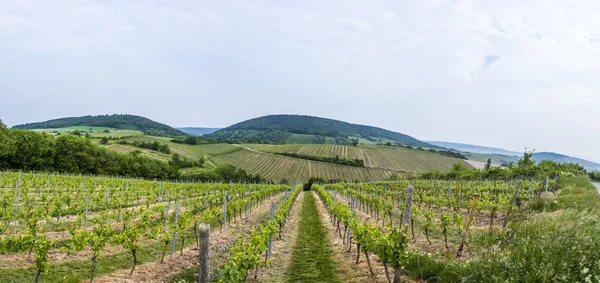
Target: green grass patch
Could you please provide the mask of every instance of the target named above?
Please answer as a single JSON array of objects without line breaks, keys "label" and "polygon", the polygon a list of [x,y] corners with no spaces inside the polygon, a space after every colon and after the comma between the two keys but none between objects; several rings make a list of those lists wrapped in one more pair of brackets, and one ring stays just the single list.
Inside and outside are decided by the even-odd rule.
[{"label": "green grass patch", "polygon": [[[505,231],[492,233],[472,233],[469,239],[469,244],[471,255],[468,259],[455,260],[439,255],[428,256],[420,254],[411,254],[404,265],[404,270],[410,277],[431,282],[600,282],[600,200],[600,196],[585,176],[562,176],[559,182],[560,191],[554,205],[543,200],[540,209],[543,213],[532,213],[525,218],[510,222]],[[560,211],[550,212],[557,209],[565,209]]]},{"label": "green grass patch", "polygon": [[560,191],[556,199],[559,208],[567,208],[574,209],[578,211],[587,210],[592,210],[599,211],[600,207],[600,195],[594,186],[590,182],[589,178],[586,176],[561,176],[558,185]]},{"label": "green grass patch", "polygon": [[316,205],[314,195],[310,192],[306,192],[303,200],[300,218],[298,236],[292,257],[292,263],[286,274],[286,282],[340,282],[335,273],[334,264],[331,256],[332,252],[326,238],[326,232],[320,220]]}]

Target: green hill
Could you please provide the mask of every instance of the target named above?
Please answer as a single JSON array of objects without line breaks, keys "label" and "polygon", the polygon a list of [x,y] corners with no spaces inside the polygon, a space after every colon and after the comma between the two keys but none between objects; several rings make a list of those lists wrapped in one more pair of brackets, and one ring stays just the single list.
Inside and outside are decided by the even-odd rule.
[{"label": "green hill", "polygon": [[71,117],[55,119],[43,122],[31,123],[13,126],[14,128],[25,129],[52,129],[78,126],[97,127],[105,127],[114,128],[120,130],[139,130],[149,135],[166,136],[172,136],[187,135],[181,131],[164,124],[159,123],[144,117],[133,115],[112,114],[114,115],[85,116],[81,117]]},{"label": "green hill", "polygon": [[260,142],[284,144],[294,143],[313,144],[352,144],[353,139],[358,140],[362,143],[371,144],[391,142],[392,143],[417,147],[438,148],[438,147],[418,140],[410,136],[403,134],[371,126],[359,125],[336,120],[310,116],[296,115],[270,115],[247,120],[204,136],[210,138],[238,140],[244,142]]}]

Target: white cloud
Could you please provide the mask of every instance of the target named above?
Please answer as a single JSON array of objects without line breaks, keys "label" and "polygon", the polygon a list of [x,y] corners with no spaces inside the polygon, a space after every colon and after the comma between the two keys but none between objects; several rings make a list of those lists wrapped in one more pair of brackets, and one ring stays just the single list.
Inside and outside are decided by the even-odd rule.
[{"label": "white cloud", "polygon": [[2,119],[12,124],[63,116],[108,113],[136,113],[175,125],[225,126],[254,116],[272,113],[304,113],[379,126],[414,135],[418,138],[468,142],[519,150],[526,147],[600,158],[600,133],[595,130],[600,108],[600,46],[600,2],[596,1],[380,1],[93,1],[26,1],[0,1],[0,86]]}]

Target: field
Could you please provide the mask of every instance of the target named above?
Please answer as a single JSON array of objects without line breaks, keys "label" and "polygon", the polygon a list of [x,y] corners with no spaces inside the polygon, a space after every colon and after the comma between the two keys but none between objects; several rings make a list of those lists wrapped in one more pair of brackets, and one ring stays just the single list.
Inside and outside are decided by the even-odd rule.
[{"label": "field", "polygon": [[115,138],[134,136],[141,136],[144,134],[140,131],[134,130],[122,130],[113,128],[105,127],[76,126],[59,128],[41,129],[34,129],[34,131],[52,133],[54,134],[58,133],[62,134],[72,132],[77,130],[83,133],[89,133],[93,137],[99,137],[97,138],[106,137],[117,137]]},{"label": "field", "polygon": [[211,160],[218,164],[231,164],[237,167],[242,168],[252,174],[259,174],[265,178],[272,180],[278,180],[285,179],[291,181],[298,181],[307,180],[311,177],[315,176],[330,179],[367,181],[372,180],[382,180],[387,179],[392,173],[402,173],[397,171],[374,168],[363,168],[339,165],[293,158],[246,149],[231,153],[212,157]]},{"label": "field", "polygon": [[[4,172],[0,173],[0,191],[4,205],[0,207],[1,222],[0,253],[0,282],[192,282],[197,282],[202,265],[198,265],[199,253],[207,256],[213,282],[369,282],[384,283],[399,279],[411,282],[550,282],[558,275],[568,282],[591,282],[600,278],[600,255],[598,251],[600,227],[600,196],[585,177],[561,176],[558,182],[544,178],[530,178],[507,180],[453,180],[417,179],[389,182],[314,184],[303,191],[301,186],[258,184],[231,184],[184,182],[165,182],[111,177]],[[203,240],[195,236],[202,223],[212,227],[207,253],[201,253]],[[253,152],[245,148],[222,156]],[[223,152],[222,148],[214,147],[212,152]]]},{"label": "field", "polygon": [[[194,230],[197,223],[208,223],[221,232],[212,245],[214,250],[218,249],[219,241],[236,240],[241,234],[251,232],[255,224],[267,213],[272,202],[282,205],[291,188],[286,185],[262,185],[250,186],[242,185],[157,182],[122,178],[90,177],[50,174],[34,174],[1,172],[0,185],[3,201],[11,200],[11,208],[1,207],[0,213],[8,219],[3,219],[0,243],[0,282],[32,282],[62,282],[67,278],[73,282],[94,277],[97,282],[141,281],[156,280],[162,276],[167,278],[184,269],[186,265],[171,268],[177,261],[194,254],[195,241]],[[252,220],[243,224],[239,220],[242,215]],[[168,263],[156,268],[155,261],[164,261]],[[215,260],[215,269],[223,265]],[[220,229],[220,223],[229,223]],[[27,259],[29,254],[33,255],[32,260]],[[140,273],[132,277],[134,270]]]},{"label": "field", "polygon": [[434,153],[396,147],[380,146],[361,146],[357,147],[342,145],[302,145],[295,144],[291,145],[278,145],[266,147],[258,149],[267,152],[290,152],[311,155],[358,159],[364,160],[366,167],[385,169],[407,172],[423,172],[429,170],[447,170],[451,168],[453,164],[460,162],[466,164],[461,160],[444,156]]},{"label": "field", "polygon": [[[175,152],[185,159],[194,161],[204,158],[205,162],[205,168],[214,168],[219,165],[230,164],[245,170],[251,174],[257,174],[269,180],[276,180],[304,181],[312,177],[320,177],[330,180],[351,180],[362,181],[387,180],[393,175],[399,177],[406,173],[422,172],[432,170],[448,170],[457,162],[470,166],[462,160],[448,157],[433,153],[397,147],[378,146],[374,145],[367,146],[363,145],[357,147],[341,145],[327,144],[318,145],[308,144],[275,145],[263,144],[210,144],[190,145],[171,142],[171,138],[141,135],[143,136],[131,136],[109,142],[105,147],[110,150],[121,152],[141,151],[143,155],[163,161],[168,161]],[[325,156],[364,160],[365,168],[308,160],[274,154],[274,153],[298,153],[313,156]],[[145,148],[137,148],[131,145],[134,142],[156,142],[169,146],[171,154],[165,154]],[[193,169],[186,169],[181,172],[188,174],[199,172],[199,168]],[[125,141],[130,144],[124,145],[116,142]],[[99,143],[99,138],[93,140]]]},{"label": "field", "polygon": [[107,146],[106,147],[106,148],[112,151],[114,151],[122,153],[128,153],[132,152],[136,150],[141,151],[143,156],[149,157],[155,159],[167,162],[172,158],[170,156],[162,153],[150,150],[144,149],[139,148],[127,145],[115,144],[111,144]]}]

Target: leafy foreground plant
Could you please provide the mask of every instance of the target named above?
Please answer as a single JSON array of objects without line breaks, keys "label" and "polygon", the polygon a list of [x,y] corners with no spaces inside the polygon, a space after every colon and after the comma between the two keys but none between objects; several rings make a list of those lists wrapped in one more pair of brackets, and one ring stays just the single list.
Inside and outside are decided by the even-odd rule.
[{"label": "leafy foreground plant", "polygon": [[244,282],[248,275],[249,270],[263,266],[269,262],[260,260],[262,254],[268,251],[268,240],[277,232],[279,226],[280,230],[287,218],[288,213],[295,201],[302,187],[299,184],[293,191],[289,197],[284,202],[274,213],[274,221],[265,223],[260,226],[249,235],[236,241],[231,248],[231,253],[229,258],[218,273],[217,282]]},{"label": "leafy foreground plant", "polygon": [[600,215],[593,212],[585,212],[567,211],[558,216],[548,215],[536,215],[527,220],[514,222],[508,225],[504,232],[496,234],[481,233],[472,235],[472,242],[481,243],[485,248],[480,251],[474,252],[473,256],[467,261],[446,260],[442,258],[414,254],[409,257],[405,269],[410,277],[436,282],[600,282]]}]

